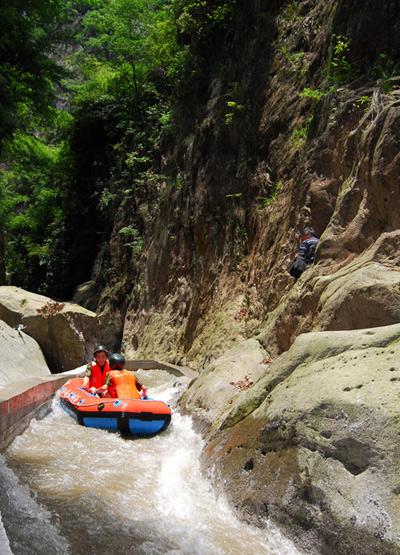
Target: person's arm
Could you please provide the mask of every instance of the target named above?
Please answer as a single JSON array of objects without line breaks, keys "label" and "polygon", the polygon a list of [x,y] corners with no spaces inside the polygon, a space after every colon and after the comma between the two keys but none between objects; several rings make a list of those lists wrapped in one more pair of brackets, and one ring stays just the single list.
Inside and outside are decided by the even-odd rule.
[{"label": "person's arm", "polygon": [[104,385],[96,389],[96,393],[105,393],[108,389],[108,385],[104,384]]},{"label": "person's arm", "polygon": [[[137,378],[135,374],[134,376],[136,381],[136,389],[141,393],[141,397],[143,398],[147,398],[147,394],[148,392],[147,387],[142,384]],[[142,370],[140,367],[138,370]]]},{"label": "person's arm", "polygon": [[308,250],[308,244],[307,240],[305,240],[301,242],[299,249],[299,256],[304,260],[306,259],[306,255]]},{"label": "person's arm", "polygon": [[110,381],[109,373],[106,374],[105,382],[102,386],[96,389],[95,392],[97,394],[103,394],[107,392],[109,387],[109,379]]},{"label": "person's arm", "polygon": [[105,382],[108,388],[108,395],[113,398],[116,398],[117,396],[114,384],[113,383],[113,379],[110,373],[107,373]]},{"label": "person's arm", "polygon": [[101,393],[101,394],[106,392],[109,391],[109,386],[111,385],[112,381],[112,379],[109,372],[106,375],[105,383],[101,387],[97,388],[96,393]]},{"label": "person's arm", "polygon": [[147,398],[147,395],[148,391],[147,387],[142,384],[136,379],[136,386],[137,390],[141,393],[142,398]]},{"label": "person's arm", "polygon": [[86,368],[82,387],[87,390],[89,386],[90,378],[92,371],[92,367],[91,363],[89,363]]}]

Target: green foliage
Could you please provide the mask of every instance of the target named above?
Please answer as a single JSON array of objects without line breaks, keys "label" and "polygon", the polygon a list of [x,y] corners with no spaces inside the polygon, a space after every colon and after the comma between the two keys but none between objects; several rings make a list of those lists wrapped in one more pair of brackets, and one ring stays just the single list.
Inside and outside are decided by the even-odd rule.
[{"label": "green foliage", "polygon": [[245,107],[243,104],[238,104],[237,102],[233,101],[227,101],[226,104],[229,111],[225,114],[224,119],[227,126],[232,125],[232,124],[234,120],[235,116],[244,111]]},{"label": "green foliage", "polygon": [[350,44],[351,42],[349,38],[345,36],[335,34],[333,37],[333,42],[331,48],[327,69],[327,75],[328,79],[336,83],[343,83],[351,80],[354,76],[354,72],[351,64],[349,60],[350,52]]},{"label": "green foliage", "polygon": [[175,30],[173,26],[170,13],[165,3],[158,0],[99,0],[96,5],[85,14],[82,20],[82,29],[77,38],[82,47],[71,56],[70,62],[74,77],[68,84],[74,92],[74,102],[78,105],[97,102],[99,98],[109,102],[118,97],[130,103],[131,108],[140,103],[147,94],[158,92],[153,79],[152,72],[159,72],[159,76],[166,80],[174,78],[182,63],[181,49],[177,46]]},{"label": "green foliage", "polygon": [[[8,282],[60,297],[69,296],[77,284],[89,278],[94,258],[101,243],[107,241],[114,224],[113,218],[122,205],[131,215],[128,225],[118,232],[128,251],[133,273],[144,247],[144,218],[153,218],[161,190],[173,188],[180,192],[185,186],[185,180],[178,168],[167,168],[168,177],[157,175],[154,161],[160,158],[160,145],[171,142],[177,132],[174,108],[176,100],[189,97],[199,91],[209,67],[210,56],[226,39],[235,15],[237,0],[27,0],[22,10],[20,0],[10,0],[1,10],[4,23],[0,46],[0,131],[5,139],[0,178],[0,222],[5,233]],[[236,82],[229,85],[226,97],[226,122],[229,126],[245,111],[247,99]]]},{"label": "green foliage", "polygon": [[162,131],[165,132],[172,130],[173,126],[173,121],[171,109],[160,114],[159,123],[160,121]]},{"label": "green foliage", "polygon": [[180,172],[178,172],[176,179],[174,183],[175,187],[178,191],[182,191],[185,187],[185,180],[184,175]]},{"label": "green foliage", "polygon": [[291,136],[291,144],[293,148],[299,149],[303,147],[308,137],[309,132],[310,128],[313,118],[313,116],[309,116],[306,120],[304,125],[294,130]]},{"label": "green foliage", "polygon": [[112,193],[108,187],[104,187],[100,193],[99,196],[99,208],[101,212],[106,213],[107,213],[108,208],[115,202],[116,198],[116,193]]},{"label": "green foliage", "polygon": [[299,94],[300,97],[304,98],[308,98],[315,101],[319,101],[328,94],[329,91],[325,91],[317,89],[314,89],[306,87]]},{"label": "green foliage", "polygon": [[2,30],[0,37],[0,141],[4,141],[17,129],[23,127],[39,114],[47,116],[49,107],[54,96],[54,84],[62,74],[62,69],[55,59],[56,43],[63,39],[63,26],[72,15],[69,2],[58,0],[28,0],[21,4],[20,0],[9,0],[0,6],[0,18]]},{"label": "green foliage", "polygon": [[298,0],[290,0],[287,4],[282,13],[281,18],[288,24],[293,24],[302,19],[301,10],[301,2]]},{"label": "green foliage", "polygon": [[262,210],[263,209],[268,207],[274,203],[281,192],[284,190],[285,186],[284,182],[280,180],[272,186],[272,188],[268,196],[264,196],[258,197],[258,208]]},{"label": "green foliage", "polygon": [[400,75],[400,63],[388,57],[388,55],[384,53],[381,53],[378,58],[375,62],[372,68],[372,74],[373,78],[377,80],[381,90],[386,93],[390,93],[393,88],[393,84],[391,80],[395,77]]},{"label": "green foliage", "polygon": [[242,89],[241,85],[238,81],[234,81],[229,83],[228,88],[226,105],[227,111],[224,116],[225,125],[229,126],[233,124],[238,115],[244,112],[246,108],[245,104],[246,100],[245,96]]},{"label": "green foliage", "polygon": [[[68,169],[66,159],[67,144],[63,141],[56,144],[49,144],[43,139],[31,134],[17,132],[6,144],[3,157],[4,165],[0,173],[0,217],[5,236],[7,271],[10,281],[19,285],[30,288],[40,280],[42,292],[55,279],[59,278],[59,266],[54,262],[58,257],[64,255],[62,240],[64,225],[64,214],[63,207],[66,197],[66,181],[64,175]],[[65,118],[59,119],[65,126]]]},{"label": "green foliage", "polygon": [[135,257],[139,257],[143,250],[144,244],[144,240],[137,228],[131,225],[123,227],[119,230],[119,234],[127,242],[123,244],[133,250],[132,251]]},{"label": "green foliage", "polygon": [[367,95],[363,95],[355,103],[357,107],[364,108],[366,111],[369,107],[371,102],[371,96]]},{"label": "green foliage", "polygon": [[307,138],[308,134],[308,126],[306,125],[295,130],[292,135],[291,140],[293,147],[298,148],[302,146],[305,142]]},{"label": "green foliage", "polygon": [[117,202],[122,193],[126,196],[143,195],[148,184],[148,172],[152,162],[152,152],[162,133],[174,134],[174,118],[172,112],[172,91],[176,85],[175,81],[183,63],[183,50],[177,43],[171,3],[158,0],[98,0],[97,4],[85,14],[82,20],[82,29],[78,38],[81,48],[70,58],[74,76],[66,84],[72,92],[72,106],[78,120],[87,113],[96,114],[97,121],[102,121],[109,147],[112,151],[110,163],[113,177],[112,186],[102,183],[108,192],[99,195],[100,209]]},{"label": "green foliage", "polygon": [[212,4],[206,0],[172,0],[172,8],[175,14],[177,31],[183,36],[194,38],[198,40],[203,39],[208,36],[217,28],[221,28],[229,22],[232,11],[236,1],[218,0]]},{"label": "green foliage", "polygon": [[292,72],[299,73],[304,76],[306,70],[305,59],[305,52],[301,51],[297,51],[293,52],[290,50],[288,46],[284,45],[278,50],[288,63],[288,69]]},{"label": "green foliage", "polygon": [[[0,12],[7,24],[0,40],[1,68],[0,116],[3,127],[8,133],[0,178],[0,222],[5,231],[8,278],[10,282],[59,296],[66,294],[66,281],[72,287],[85,279],[85,267],[90,269],[100,234],[111,229],[109,214],[122,201],[140,203],[156,185],[148,177],[154,149],[162,132],[174,133],[174,118],[171,110],[173,93],[185,56],[185,48],[178,45],[173,2],[158,0],[53,0],[27,0],[22,11],[15,0],[11,0]],[[143,239],[135,232],[127,239],[135,257],[143,248]],[[54,92],[72,112],[54,110]],[[11,137],[16,125],[7,123],[10,117],[24,129]],[[214,20],[224,18],[220,9],[214,12]],[[58,47],[62,43],[62,69]],[[134,223],[135,230],[141,228],[139,221]]]}]

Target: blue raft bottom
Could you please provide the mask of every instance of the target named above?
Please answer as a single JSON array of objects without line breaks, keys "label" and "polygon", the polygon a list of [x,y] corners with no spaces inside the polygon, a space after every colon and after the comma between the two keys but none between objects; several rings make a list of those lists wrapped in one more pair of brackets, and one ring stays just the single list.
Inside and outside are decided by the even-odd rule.
[{"label": "blue raft bottom", "polygon": [[[165,426],[165,419],[147,420],[143,420],[136,418],[128,418],[127,427],[126,431],[133,435],[137,435],[142,436],[155,434],[161,431]],[[85,426],[114,432],[120,431],[119,423],[119,419],[112,417],[86,417],[84,415],[80,422]],[[62,407],[76,420],[79,421],[76,413],[66,404],[62,403]]]},{"label": "blue raft bottom", "polygon": [[[161,431],[165,424],[164,420],[143,420],[132,418],[128,418],[128,424],[130,433],[134,435],[150,435]],[[103,429],[111,431],[119,431],[118,419],[114,418],[107,418],[83,417],[83,424],[88,427]]]}]

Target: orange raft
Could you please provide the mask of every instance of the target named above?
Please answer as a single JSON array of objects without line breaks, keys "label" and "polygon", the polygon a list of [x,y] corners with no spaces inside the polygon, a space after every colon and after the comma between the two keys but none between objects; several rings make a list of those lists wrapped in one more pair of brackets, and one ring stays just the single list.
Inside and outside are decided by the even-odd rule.
[{"label": "orange raft", "polygon": [[63,406],[81,425],[139,436],[150,436],[163,431],[167,428],[171,420],[171,410],[165,402],[155,400],[100,398],[89,393],[82,388],[83,378],[75,378],[70,380],[56,392]]}]

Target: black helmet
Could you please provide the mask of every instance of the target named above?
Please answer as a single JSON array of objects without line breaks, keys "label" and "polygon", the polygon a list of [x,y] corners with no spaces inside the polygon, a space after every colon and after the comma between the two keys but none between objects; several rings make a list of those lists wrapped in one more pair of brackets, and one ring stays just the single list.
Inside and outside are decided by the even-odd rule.
[{"label": "black helmet", "polygon": [[109,360],[109,364],[111,369],[123,369],[125,364],[125,360],[124,356],[118,353],[114,353],[110,356]]},{"label": "black helmet", "polygon": [[100,352],[104,352],[107,356],[108,358],[109,353],[107,349],[104,345],[99,345],[94,349],[93,354],[93,356]]}]

